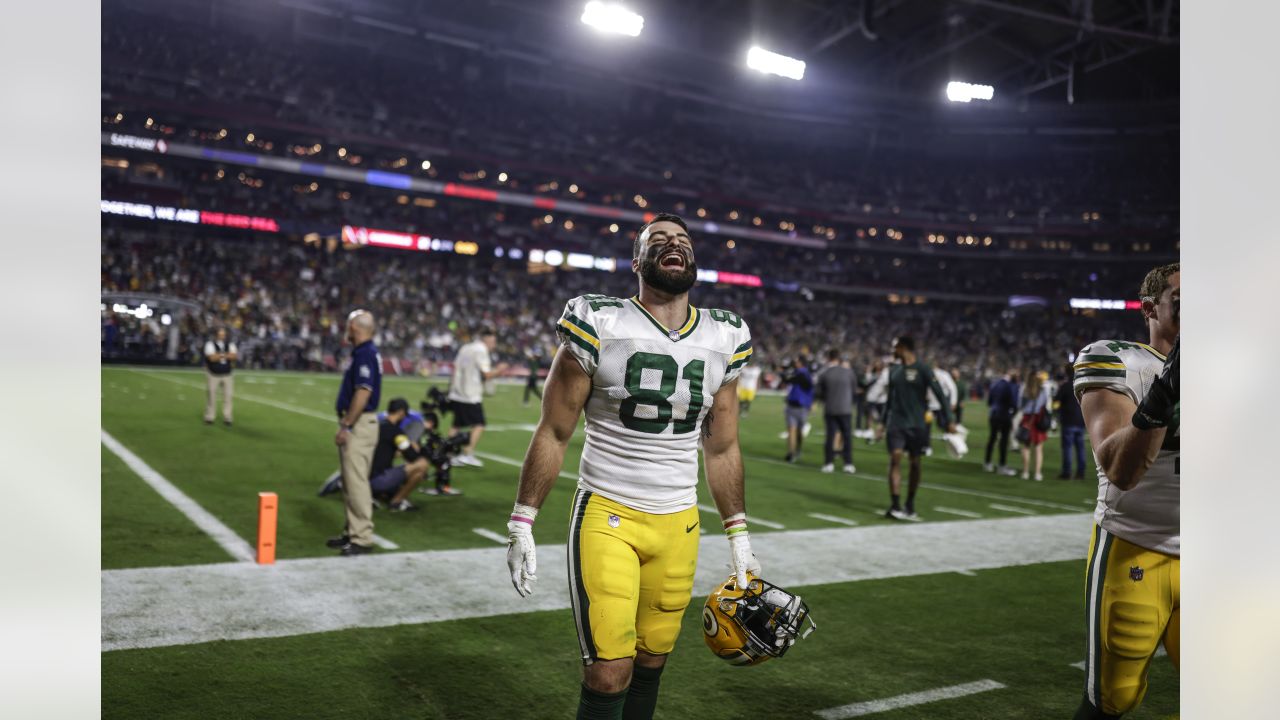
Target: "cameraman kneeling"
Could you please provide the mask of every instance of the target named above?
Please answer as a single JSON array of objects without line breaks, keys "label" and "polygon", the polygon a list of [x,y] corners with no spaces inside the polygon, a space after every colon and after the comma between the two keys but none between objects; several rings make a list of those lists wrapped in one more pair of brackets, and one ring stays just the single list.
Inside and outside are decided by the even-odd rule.
[{"label": "cameraman kneeling", "polygon": [[[375,448],[370,473],[370,484],[375,498],[387,501],[390,509],[394,512],[418,510],[406,497],[426,476],[429,466],[428,459],[421,454],[418,447],[412,442],[400,425],[408,413],[408,402],[402,398],[395,398],[389,402],[386,415],[380,423],[378,441]],[[403,465],[392,465],[397,453],[406,461]]]}]

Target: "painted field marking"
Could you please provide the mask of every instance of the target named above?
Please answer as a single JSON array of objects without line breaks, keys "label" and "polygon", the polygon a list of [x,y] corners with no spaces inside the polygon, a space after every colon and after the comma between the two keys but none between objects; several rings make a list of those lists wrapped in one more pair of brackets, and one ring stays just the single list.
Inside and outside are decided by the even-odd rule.
[{"label": "painted field marking", "polygon": [[990,503],[989,507],[995,510],[1006,512],[1010,512],[1028,515],[1033,515],[1037,514],[1035,511],[1024,508],[994,503]]},{"label": "painted field marking", "polygon": [[[746,518],[748,523],[779,530],[785,529],[785,526],[779,523],[765,520],[747,514]],[[705,513],[719,517],[719,511],[713,506],[702,504],[698,504],[698,509]]]},{"label": "painted field marking", "polygon": [[971,511],[947,507],[938,506],[933,508],[934,511],[947,514],[955,515],[968,518],[975,519],[983,517],[981,514]]},{"label": "painted field marking", "polygon": [[[245,400],[269,406],[274,408],[317,419],[336,425],[337,421],[336,414],[326,415],[319,412],[285,403],[240,392],[235,393],[236,400]],[[130,369],[130,371],[157,380],[161,380],[197,390],[205,389],[200,385],[167,377],[151,372]]]},{"label": "painted field marking", "polygon": [[[1078,507],[1054,502],[968,489],[930,483],[921,483],[920,487],[924,488],[1000,501],[1015,502],[1073,512],[1079,512]],[[744,454],[743,458],[766,463],[781,465],[808,471],[817,472],[816,468],[796,465],[761,456]],[[885,483],[885,478],[872,476],[861,473],[855,473],[847,476],[881,484]]]},{"label": "painted field marking", "polygon": [[101,435],[102,444],[120,459],[163,498],[185,515],[189,520],[207,534],[235,559],[244,562],[254,562],[256,554],[251,545],[124,446],[103,429]]},{"label": "painted field marking", "polygon": [[[484,452],[477,451],[473,454],[482,459],[488,460],[515,467],[523,467],[523,463],[519,461],[500,455]],[[575,481],[578,481],[578,476],[574,474],[561,470],[558,474],[559,477]]]},{"label": "painted field marking", "polygon": [[976,572],[966,569],[956,570],[956,574],[960,574],[965,576],[974,577],[976,576]]},{"label": "painted field marking", "polygon": [[485,528],[473,528],[472,530],[475,534],[500,544],[505,545],[508,543],[508,539],[501,535]]},{"label": "painted field marking", "polygon": [[[354,562],[334,556],[282,559],[266,569],[244,561],[170,567],[105,570],[101,573],[102,650],[180,645],[213,641],[288,636],[361,627],[385,627],[569,608],[567,567],[564,544],[551,542],[540,547],[541,583],[535,595],[522,599],[514,590],[497,592],[509,579],[504,548],[486,541],[480,548],[374,553]],[[787,588],[1021,566],[1063,561],[1083,562],[1087,544],[1080,541],[1092,524],[1091,515],[1083,513],[928,523],[825,528],[760,533],[752,544],[774,581]],[[693,594],[703,597],[727,577],[727,569],[718,559],[726,546],[722,535],[714,530],[701,538]],[[419,587],[433,587],[435,602],[414,602]],[[403,577],[415,577],[414,587],[404,586]]]},{"label": "painted field marking", "polygon": [[843,720],[847,718],[859,717],[892,710],[972,695],[993,690],[1006,688],[1005,684],[989,679],[979,681],[876,700],[856,703],[820,711],[814,713],[824,720]]},{"label": "painted field marking", "polygon": [[808,516],[819,520],[836,523],[848,526],[858,526],[857,522],[846,518],[820,513],[809,513]]},{"label": "painted field marking", "polygon": [[374,533],[372,536],[373,543],[377,546],[389,550],[398,550],[400,546],[392,541]]}]

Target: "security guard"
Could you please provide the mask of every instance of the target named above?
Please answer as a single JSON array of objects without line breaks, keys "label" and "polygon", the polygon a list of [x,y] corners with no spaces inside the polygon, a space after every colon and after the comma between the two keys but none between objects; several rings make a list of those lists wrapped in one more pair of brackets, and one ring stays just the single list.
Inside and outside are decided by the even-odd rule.
[{"label": "security guard", "polygon": [[353,347],[351,360],[345,372],[336,403],[339,425],[334,441],[339,449],[343,479],[342,486],[346,512],[346,530],[342,535],[329,539],[327,546],[340,549],[343,556],[366,554],[373,550],[372,494],[369,477],[373,455],[379,436],[377,413],[381,382],[381,357],[372,340],[376,327],[372,313],[358,308],[347,317],[346,339]]}]

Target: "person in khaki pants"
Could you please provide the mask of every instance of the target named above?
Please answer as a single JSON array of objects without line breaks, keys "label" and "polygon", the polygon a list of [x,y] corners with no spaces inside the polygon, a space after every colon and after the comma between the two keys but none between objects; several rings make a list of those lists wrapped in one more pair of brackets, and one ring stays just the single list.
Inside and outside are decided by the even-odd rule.
[{"label": "person in khaki pants", "polygon": [[207,400],[204,418],[205,424],[213,424],[218,394],[220,390],[223,397],[223,419],[225,424],[231,426],[233,419],[232,413],[233,393],[232,365],[238,358],[237,348],[234,342],[228,342],[226,328],[219,327],[216,331],[215,339],[207,341],[204,348],[207,384]]},{"label": "person in khaki pants", "polygon": [[342,534],[327,541],[329,547],[340,549],[343,556],[367,554],[373,551],[372,494],[369,475],[379,435],[379,425],[376,414],[380,397],[381,375],[381,358],[372,340],[376,327],[372,314],[358,308],[347,317],[346,339],[353,347],[351,360],[345,372],[335,406],[340,422],[334,441],[339,450],[342,474],[342,487],[346,512],[346,529]]}]

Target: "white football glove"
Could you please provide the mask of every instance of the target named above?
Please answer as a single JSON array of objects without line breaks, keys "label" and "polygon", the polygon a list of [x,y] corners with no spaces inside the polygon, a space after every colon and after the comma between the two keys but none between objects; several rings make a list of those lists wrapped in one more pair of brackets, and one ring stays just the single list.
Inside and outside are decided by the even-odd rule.
[{"label": "white football glove", "polygon": [[536,551],[531,524],[513,520],[508,523],[508,538],[507,561],[513,585],[519,594],[524,598],[533,592],[533,584],[536,580]]},{"label": "white football glove", "polygon": [[748,582],[748,572],[759,576],[762,572],[760,563],[751,550],[748,532],[742,531],[729,536],[729,542],[731,554],[731,568],[736,578],[737,588],[746,590]]}]

